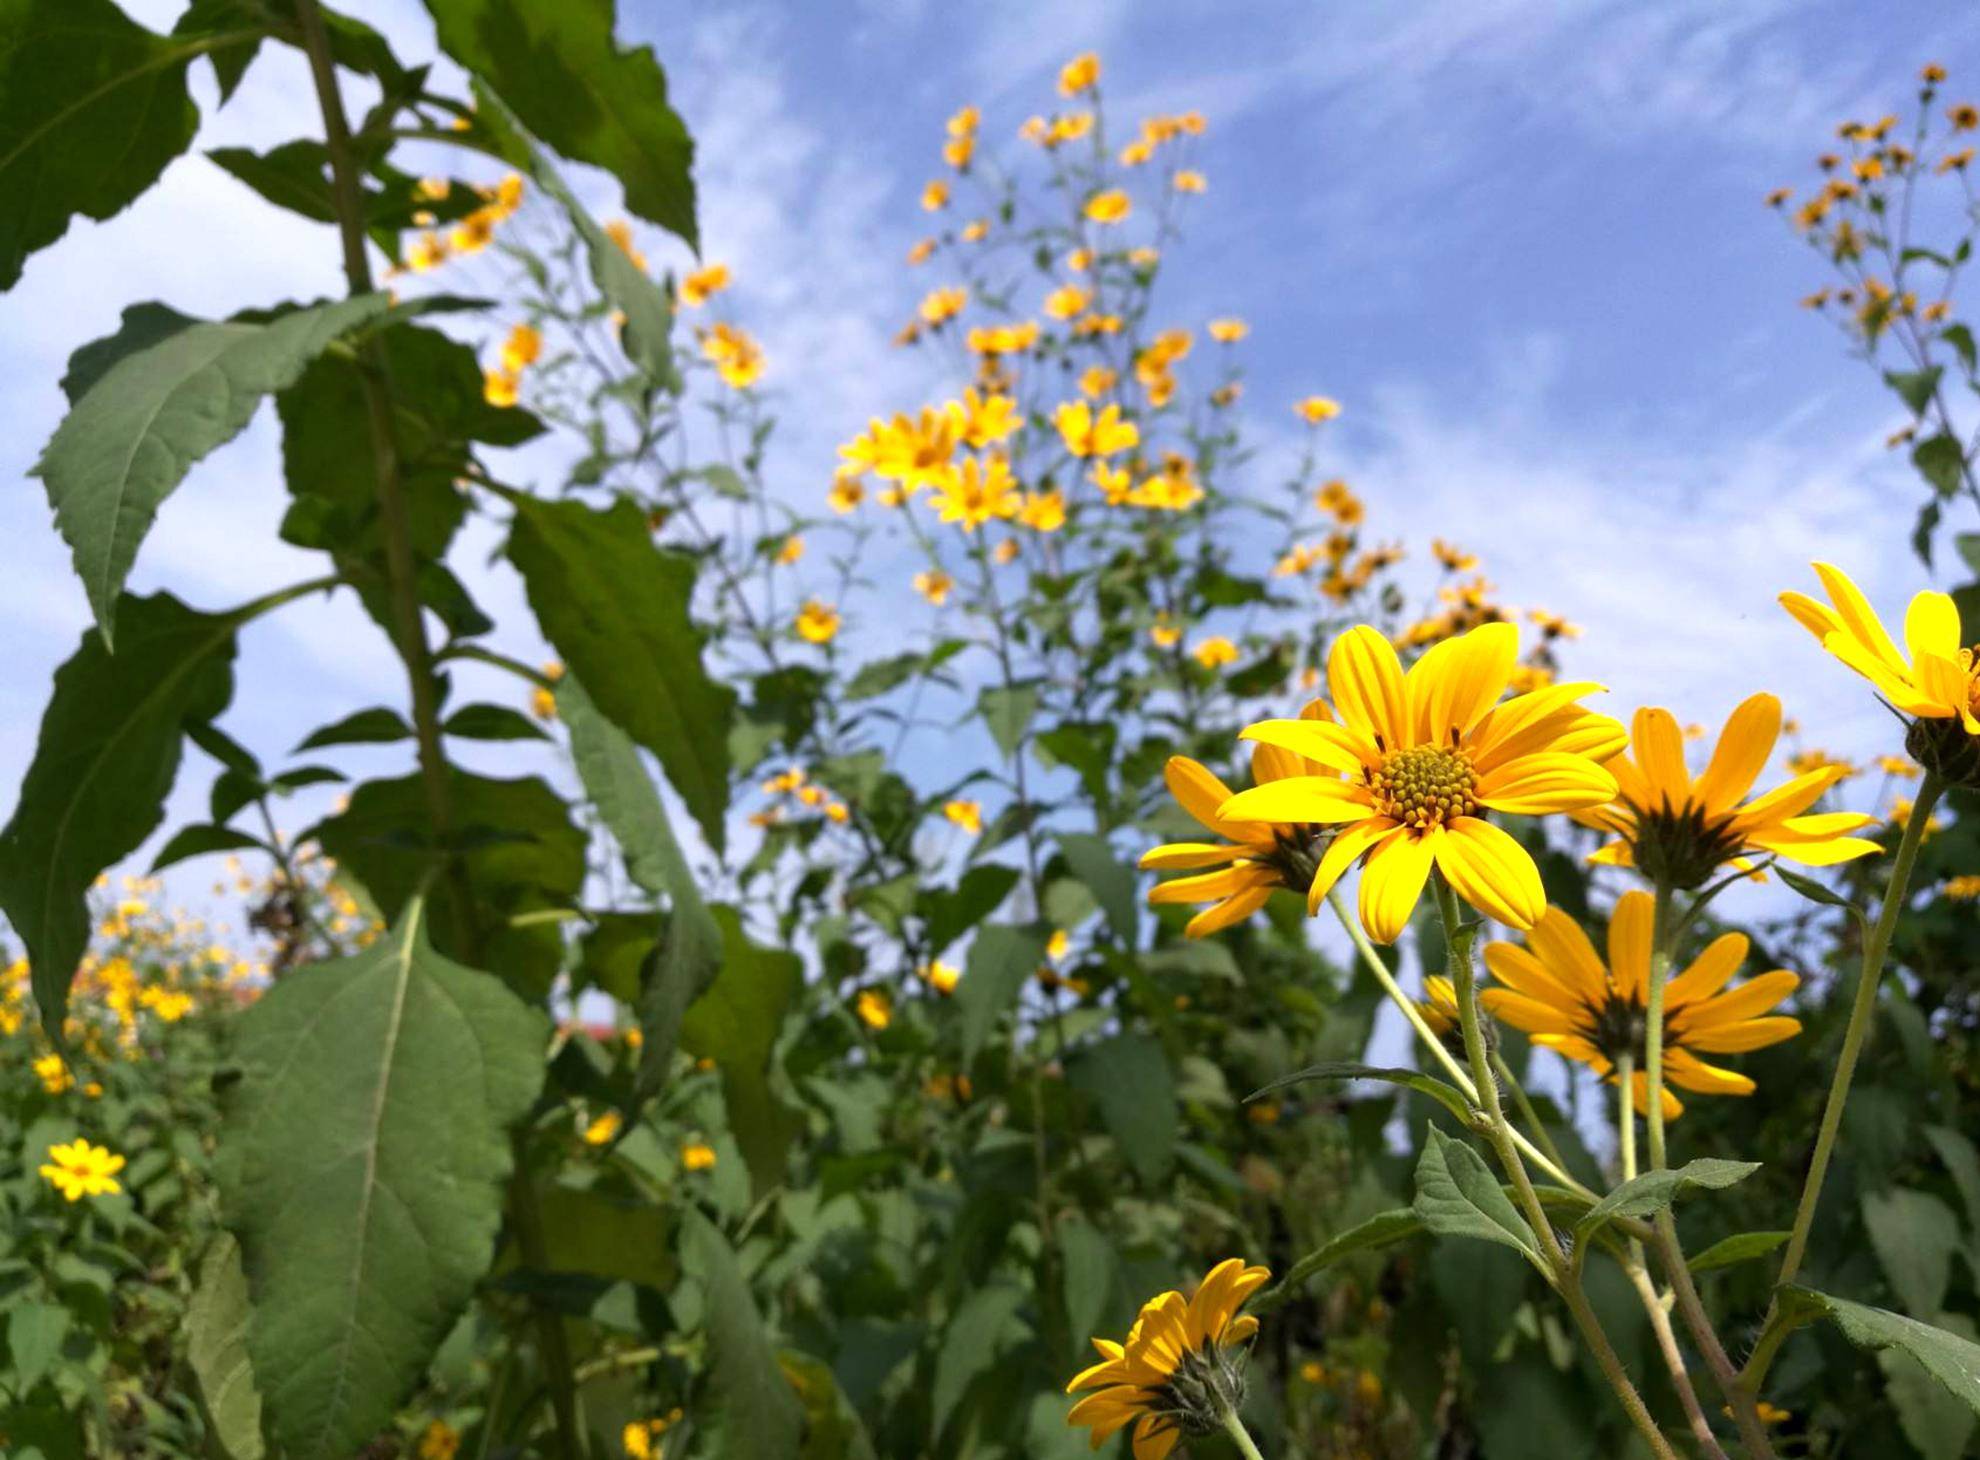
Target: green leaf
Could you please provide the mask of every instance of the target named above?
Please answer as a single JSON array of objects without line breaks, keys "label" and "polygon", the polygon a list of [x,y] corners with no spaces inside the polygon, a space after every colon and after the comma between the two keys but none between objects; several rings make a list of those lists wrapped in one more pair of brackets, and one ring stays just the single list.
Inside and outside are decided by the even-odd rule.
[{"label": "green leaf", "polygon": [[[448,796],[455,834],[451,848],[435,844],[424,779],[419,774],[357,786],[344,810],[306,832],[366,889],[388,922],[395,920],[450,852],[458,856],[462,875],[434,878],[430,935],[440,951],[460,958],[472,946],[478,961],[530,998],[540,997],[563,964],[563,939],[553,925],[512,926],[515,915],[572,906],[584,879],[585,837],[571,822],[565,802],[539,777],[495,780],[450,767]],[[461,907],[459,882],[464,881],[473,906]]]},{"label": "green leaf", "polygon": [[1085,1049],[1069,1062],[1069,1081],[1098,1105],[1103,1120],[1131,1167],[1146,1183],[1155,1184],[1165,1175],[1173,1159],[1180,1128],[1180,1112],[1173,1072],[1159,1042],[1147,1034],[1121,1033]]},{"label": "green leaf", "polygon": [[1475,1238],[1514,1248],[1539,1266],[1540,1255],[1536,1237],[1480,1157],[1468,1144],[1450,1137],[1431,1124],[1415,1171],[1416,1191],[1413,1208],[1427,1230],[1438,1235]]},{"label": "green leaf", "polygon": [[263,1391],[270,1435],[290,1460],[343,1460],[391,1419],[488,1268],[512,1161],[507,1130],[527,1112],[540,1087],[549,1022],[491,977],[443,958],[426,939],[423,902],[413,899],[392,932],[355,957],[311,966],[279,981],[239,1018],[236,1043],[242,1076],[229,1102],[222,1187],[227,1224],[240,1240],[254,1306],[248,1350]]},{"label": "green leaf", "polygon": [[1797,1324],[1825,1316],[1834,1322],[1849,1342],[1868,1351],[1897,1350],[1918,1361],[1930,1375],[1975,1413],[1980,1413],[1980,1344],[1933,1326],[1884,1310],[1839,1299],[1807,1288],[1790,1285],[1780,1289],[1783,1316]]},{"label": "green leaf", "polygon": [[251,1316],[249,1292],[236,1239],[223,1230],[210,1242],[200,1264],[197,1285],[188,1304],[184,1326],[187,1362],[193,1378],[193,1390],[211,1442],[224,1460],[259,1460],[267,1452],[261,1429],[262,1404],[248,1354],[248,1338]]},{"label": "green leaf", "polygon": [[1256,1312],[1268,1311],[1297,1295],[1298,1286],[1312,1276],[1357,1253],[1385,1247],[1419,1234],[1426,1230],[1424,1221],[1413,1208],[1397,1208],[1379,1213],[1335,1237],[1293,1264],[1279,1284],[1259,1296],[1250,1307]]},{"label": "green leaf", "polygon": [[1952,497],[1960,491],[1965,468],[1965,453],[1957,437],[1943,432],[1916,443],[1911,453],[1912,464],[1941,497]]},{"label": "green leaf", "polygon": [[1588,1241],[1613,1219],[1646,1217],[1671,1205],[1686,1189],[1723,1189],[1744,1180],[1760,1169],[1760,1164],[1702,1157],[1679,1168],[1649,1171],[1611,1190],[1583,1215],[1575,1227],[1577,1241]]},{"label": "green leaf", "polygon": [[613,5],[595,0],[427,0],[445,53],[494,89],[526,126],[565,157],[605,169],[621,181],[629,210],[671,231],[698,249],[692,164],[694,147],[684,124],[669,103],[665,75],[650,47],[621,48],[613,37]]},{"label": "green leaf", "polygon": [[301,138],[260,153],[241,147],[210,148],[205,155],[215,164],[272,203],[316,222],[336,222],[338,215],[327,171],[329,153],[322,142]]},{"label": "green leaf", "polygon": [[316,730],[295,747],[295,752],[346,744],[390,743],[414,738],[414,729],[399,712],[385,707],[375,707],[356,712],[332,724]]},{"label": "green leaf", "polygon": [[1838,908],[1847,912],[1862,926],[1868,927],[1868,918],[1863,910],[1843,896],[1814,879],[1777,864],[1772,869],[1788,887],[1807,900],[1822,905]]},{"label": "green leaf", "polygon": [[182,828],[171,837],[154,859],[150,871],[154,875],[164,868],[194,857],[221,851],[265,850],[264,844],[255,837],[228,827],[209,824],[192,824]]},{"label": "green leaf", "polygon": [[751,1293],[727,1239],[699,1210],[689,1205],[681,1211],[681,1256],[686,1271],[698,1279],[704,1290],[703,1312],[710,1351],[714,1394],[722,1416],[726,1454],[737,1456],[781,1456],[797,1454],[802,1410],[764,1331]]},{"label": "green leaf", "polygon": [[1008,1283],[995,1283],[974,1289],[962,1300],[946,1326],[936,1358],[930,1405],[933,1433],[941,1435],[972,1381],[997,1363],[1000,1353],[1012,1345],[1014,1322],[1027,1297],[1023,1289]]},{"label": "green leaf", "polygon": [[1733,1265],[1767,1255],[1785,1243],[1791,1235],[1788,1230],[1771,1230],[1737,1234],[1723,1239],[1687,1260],[1687,1266],[1693,1273],[1702,1273]]},{"label": "green leaf", "polygon": [[1955,546],[1963,562],[1973,571],[1980,572],[1980,533],[1962,533],[1955,537]]},{"label": "green leaf", "polygon": [[557,686],[558,715],[569,730],[573,758],[585,789],[620,848],[630,877],[653,898],[667,898],[671,911],[660,949],[640,996],[640,1019],[643,1038],[639,1083],[647,1093],[656,1088],[670,1066],[685,1010],[715,977],[721,961],[725,936],[703,901],[675,837],[664,805],[631,740],[595,708],[576,675],[568,672]]},{"label": "green leaf", "polygon": [[[1900,1427],[1922,1460],[1961,1460],[1971,1454],[1968,1445],[1976,1421],[1976,1413],[1931,1379],[1926,1370],[1913,1358],[1895,1349],[1886,1349],[1875,1355],[1887,1381],[1886,1395],[1898,1418]],[[1961,1314],[1948,1314],[1941,1320],[1948,1325],[1959,1325],[1961,1338],[1973,1338],[1972,1321]]]},{"label": "green leaf", "polygon": [[938,957],[949,945],[996,910],[1022,877],[1017,869],[994,863],[981,863],[964,872],[954,889],[924,888],[916,896],[916,908],[925,921],[927,956]]},{"label": "green leaf", "polygon": [[1018,685],[1007,688],[999,686],[984,689],[979,696],[977,712],[989,729],[995,743],[1007,759],[1015,754],[1036,712],[1039,690],[1033,685]]},{"label": "green leaf", "polygon": [[1456,1088],[1421,1071],[1407,1068],[1379,1068],[1356,1062],[1330,1062],[1311,1066],[1275,1080],[1246,1097],[1247,1103],[1280,1089],[1309,1080],[1347,1081],[1367,1079],[1403,1086],[1435,1099],[1460,1120],[1467,1123],[1474,1117],[1469,1101]]},{"label": "green leaf", "polygon": [[1935,366],[1920,370],[1904,372],[1888,371],[1884,372],[1884,380],[1899,396],[1914,416],[1923,416],[1930,404],[1937,389],[1942,373],[1941,367]]},{"label": "green leaf", "polygon": [[270,16],[255,0],[193,0],[172,28],[174,37],[214,41],[216,47],[207,53],[214,72],[222,106],[231,98],[259,51],[262,35],[269,28]]},{"label": "green leaf", "polygon": [[1951,1208],[1930,1193],[1906,1188],[1894,1188],[1882,1191],[1865,1191],[1861,1198],[1861,1210],[1867,1234],[1892,1289],[1911,1316],[1934,1319],[1942,1310],[1950,1277],[1952,1253],[1962,1245],[1959,1227]]},{"label": "green leaf", "polygon": [[127,315],[120,334],[91,348],[117,353],[60,423],[31,474],[40,477],[106,642],[113,641],[117,598],[158,507],[197,461],[241,432],[264,397],[294,384],[310,361],[338,336],[383,312],[390,304],[384,293],[294,310],[264,321],[204,322],[182,317],[177,328],[161,335],[158,314]]},{"label": "green leaf", "polygon": [[205,615],[168,594],[122,600],[126,629],[123,653],[112,655],[100,636],[87,633],[74,656],[60,668],[12,819],[0,833],[0,908],[25,946],[43,1025],[59,1044],[70,982],[88,942],[91,927],[85,898],[97,875],[136,849],[158,824],[180,762],[184,727],[219,715],[232,697],[232,659],[240,615]]},{"label": "green leaf", "polygon": [[1139,906],[1137,874],[1133,868],[1121,861],[1106,837],[1093,834],[1066,834],[1059,838],[1060,849],[1072,873],[1091,890],[1105,915],[1109,927],[1124,947],[1133,949],[1137,944]]},{"label": "green leaf", "polygon": [[1062,1293],[1069,1331],[1076,1336],[1096,1334],[1120,1283],[1120,1260],[1111,1241],[1096,1226],[1079,1216],[1059,1224],[1057,1238],[1062,1255]]},{"label": "green leaf", "polygon": [[701,662],[702,636],[689,617],[695,565],[686,555],[654,546],[643,511],[627,499],[600,513],[575,501],[552,502],[518,495],[508,555],[520,572],[542,629],[601,713],[655,755],[714,849],[724,847],[729,773],[728,732],[735,705],[735,692],[710,678]]},{"label": "green leaf", "polygon": [[443,734],[460,738],[489,741],[545,740],[549,738],[540,727],[514,708],[488,703],[473,703],[462,707],[448,716],[442,726]]},{"label": "green leaf", "polygon": [[1955,323],[1942,327],[1940,337],[1954,349],[1964,369],[1969,376],[1973,375],[1980,360],[1980,353],[1977,353],[1974,337],[1969,327],[1962,323]]},{"label": "green leaf", "polygon": [[[664,1293],[672,1287],[679,1274],[670,1239],[668,1214],[664,1207],[649,1201],[617,1198],[602,1191],[558,1184],[545,1187],[539,1194],[546,1259],[552,1272],[636,1283]],[[495,1269],[498,1274],[515,1270],[520,1259],[513,1239]]]},{"label": "green leaf", "polygon": [[68,1309],[54,1304],[28,1300],[13,1308],[7,1318],[7,1346],[10,1363],[9,1388],[17,1395],[26,1396],[50,1370],[72,1323]]},{"label": "green leaf", "polygon": [[14,287],[27,256],[59,239],[77,214],[100,220],[114,216],[151,186],[169,163],[189,146],[199,121],[185,84],[188,67],[212,43],[168,40],[134,23],[111,0],[0,0],[0,199],[0,292]]},{"label": "green leaf", "polygon": [[682,384],[669,341],[675,312],[667,294],[626,251],[605,232],[575,196],[556,169],[527,136],[501,97],[484,85],[475,86],[484,124],[499,133],[501,149],[532,176],[546,195],[561,206],[585,248],[592,279],[603,298],[623,316],[620,339],[629,359],[641,370],[646,387],[678,393]]},{"label": "green leaf", "polygon": [[1002,1015],[1014,1005],[1026,981],[1041,964],[1045,953],[1045,940],[1035,930],[994,923],[979,929],[965,960],[965,974],[953,997],[959,1011],[964,1064],[972,1063]]},{"label": "green leaf", "polygon": [[1961,1132],[1945,1126],[1927,1125],[1922,1132],[1946,1167],[1965,1209],[1969,1227],[1980,1231],[1980,1153],[1970,1139]]},{"label": "green leaf", "polygon": [[719,976],[686,1011],[680,1030],[681,1045],[692,1055],[715,1060],[720,1071],[731,1129],[749,1167],[755,1192],[759,1198],[782,1180],[786,1156],[803,1128],[802,1120],[779,1101],[767,1079],[772,1049],[803,983],[803,964],[795,953],[761,947],[746,938],[735,910],[720,906],[713,911],[721,930],[723,952]]}]

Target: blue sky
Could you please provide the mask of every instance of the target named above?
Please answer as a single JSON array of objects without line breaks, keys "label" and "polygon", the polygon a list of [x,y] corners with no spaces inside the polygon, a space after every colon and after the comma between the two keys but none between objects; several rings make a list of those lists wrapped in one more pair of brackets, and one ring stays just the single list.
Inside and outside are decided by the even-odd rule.
[{"label": "blue sky", "polygon": [[[1761,3],[1105,4],[683,6],[621,1],[623,35],[656,44],[698,145],[706,253],[735,267],[739,312],[766,341],[787,424],[773,470],[780,491],[811,504],[825,487],[834,446],[874,411],[917,404],[932,388],[923,363],[886,342],[929,279],[900,267],[948,112],[967,100],[984,108],[986,144],[1016,151],[1016,124],[1049,105],[1055,68],[1078,49],[1100,50],[1110,105],[1125,115],[1197,106],[1211,118],[1198,158],[1212,189],[1163,283],[1178,319],[1236,312],[1250,319],[1248,407],[1266,447],[1290,436],[1286,401],[1319,390],[1347,403],[1337,438],[1340,471],[1369,499],[1374,526],[1420,546],[1437,533],[1480,551],[1511,603],[1552,607],[1589,628],[1571,667],[1612,685],[1617,711],[1651,699],[1713,724],[1752,688],[1773,688],[1832,749],[1863,752],[1889,745],[1888,719],[1772,603],[1820,555],[1849,565],[1888,612],[1927,580],[1903,544],[1919,489],[1881,445],[1899,417],[1865,369],[1794,303],[1821,275],[1758,200],[1775,182],[1801,182],[1838,118],[1899,109],[1926,59],[1952,68],[1951,96],[1980,95],[1980,43],[1964,7]],[[29,466],[61,413],[58,381],[71,348],[111,331],[124,302],[154,297],[203,315],[341,288],[328,232],[276,214],[208,162],[189,156],[142,203],[105,225],[79,225],[1,300],[0,527],[13,588],[0,609],[10,692],[0,704],[0,807],[30,755],[49,673],[72,650],[86,612]],[[313,571],[302,555],[271,547],[282,504],[273,421],[268,416],[198,469],[163,512],[132,581],[218,607]],[[401,697],[389,650],[347,603],[294,610],[250,634],[231,729],[271,755],[346,710]],[[294,58],[261,60],[202,145],[316,134]],[[431,35],[416,5],[352,4],[419,58]],[[478,589],[500,620],[521,608],[512,581],[491,577]],[[200,805],[209,773],[196,757],[174,813]],[[180,7],[150,0],[133,9],[162,29]],[[395,749],[351,758],[358,769],[396,769]]]}]

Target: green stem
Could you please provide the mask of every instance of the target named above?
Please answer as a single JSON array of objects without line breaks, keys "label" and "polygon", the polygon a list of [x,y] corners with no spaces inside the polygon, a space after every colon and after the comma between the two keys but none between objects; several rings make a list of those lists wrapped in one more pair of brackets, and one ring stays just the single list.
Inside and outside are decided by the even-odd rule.
[{"label": "green stem", "polygon": [[1677,1342],[1668,1311],[1641,1259],[1640,1248],[1633,1241],[1631,1255],[1623,1264],[1626,1273],[1640,1298],[1695,1440],[1708,1460],[1730,1460],[1719,1443],[1703,1410]]},{"label": "green stem", "polygon": [[1223,1428],[1244,1460],[1265,1460],[1234,1409],[1225,1408],[1220,1415]]},{"label": "green stem", "polygon": [[[1650,1169],[1659,1171],[1666,1167],[1666,1139],[1663,1101],[1666,988],[1673,960],[1672,890],[1667,880],[1660,878],[1656,884],[1652,942],[1645,1016],[1646,1131]],[[1622,1094],[1625,1107],[1633,1105],[1633,1089],[1626,1083]]]},{"label": "green stem", "polygon": [[1616,1062],[1616,1073],[1620,1089],[1618,1116],[1619,1148],[1624,1181],[1634,1180],[1638,1172],[1635,1123],[1633,1103],[1634,1052],[1625,1050],[1619,1056]]},{"label": "green stem", "polygon": [[1491,1055],[1492,1067],[1504,1089],[1510,1092],[1523,1120],[1529,1125],[1536,1141],[1556,1167],[1565,1168],[1565,1159],[1529,1097],[1498,1050],[1492,1050]]},{"label": "green stem", "polygon": [[[1945,787],[1939,777],[1928,769],[1924,776],[1898,848],[1879,915],[1864,949],[1861,972],[1843,1042],[1827,1096],[1811,1160],[1776,1287],[1792,1282],[1800,1269],[1858,1059],[1871,1026],[1882,973],[1896,924],[1904,909],[1910,880],[1930,816]],[[1768,1368],[1792,1326],[1777,1322],[1780,1303],[1776,1294],[1763,1325],[1762,1336],[1740,1377],[1747,1392],[1757,1394]]]}]

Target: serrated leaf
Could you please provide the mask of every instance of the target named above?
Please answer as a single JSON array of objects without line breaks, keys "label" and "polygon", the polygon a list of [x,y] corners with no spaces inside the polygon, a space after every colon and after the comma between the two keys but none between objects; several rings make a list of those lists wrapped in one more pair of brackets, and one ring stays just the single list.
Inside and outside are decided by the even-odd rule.
[{"label": "serrated leaf", "polygon": [[623,48],[614,41],[612,4],[571,4],[561,0],[426,0],[445,52],[499,94],[520,121],[565,157],[602,168],[619,178],[629,210],[671,231],[697,249],[692,139],[669,102],[665,75],[650,47]]},{"label": "serrated leaf", "polygon": [[1965,1209],[1969,1228],[1980,1230],[1980,1152],[1966,1135],[1949,1127],[1928,1124],[1922,1132],[1947,1169]]},{"label": "serrated leaf", "polygon": [[1940,1328],[1884,1310],[1839,1299],[1808,1288],[1790,1285],[1780,1289],[1783,1314],[1793,1322],[1806,1322],[1821,1316],[1831,1319],[1849,1342],[1871,1352],[1895,1348],[1918,1361],[1933,1378],[1975,1413],[1980,1413],[1980,1345]]},{"label": "serrated leaf", "polygon": [[1106,837],[1092,834],[1066,834],[1059,838],[1060,849],[1071,871],[1093,894],[1105,915],[1109,927],[1122,946],[1133,950],[1138,940],[1139,897],[1137,874],[1133,868],[1121,860]]},{"label": "serrated leaf", "polygon": [[999,750],[1007,759],[1016,752],[1035,714],[1038,701],[1038,691],[1035,685],[1017,685],[1012,687],[995,686],[984,689],[978,699],[977,712],[988,728]]},{"label": "serrated leaf", "polygon": [[491,977],[440,956],[425,936],[423,903],[415,898],[390,933],[356,956],[308,967],[272,985],[239,1019],[236,1045],[242,1076],[229,1102],[222,1184],[226,1223],[239,1239],[255,1308],[248,1342],[272,1437],[290,1460],[343,1460],[390,1420],[487,1270],[512,1160],[507,1130],[527,1112],[541,1084],[549,1021]]},{"label": "serrated leaf", "polygon": [[979,929],[966,957],[964,978],[958,985],[954,999],[959,1011],[964,1064],[972,1063],[991,1033],[1000,1017],[1014,1006],[1027,979],[1040,966],[1045,954],[1045,939],[1034,930],[993,923]]},{"label": "serrated leaf", "polygon": [[1867,916],[1863,910],[1838,893],[1814,879],[1777,864],[1773,870],[1790,889],[1811,902],[1844,910],[1860,924],[1867,926]]},{"label": "serrated leaf", "polygon": [[994,912],[1001,905],[1022,876],[1016,868],[994,863],[981,863],[965,871],[954,888],[924,888],[916,895],[916,909],[924,919],[927,955],[932,958],[940,955],[949,945]]},{"label": "serrated leaf", "polygon": [[1474,1238],[1513,1248],[1538,1265],[1540,1256],[1536,1237],[1481,1158],[1468,1144],[1449,1137],[1432,1124],[1426,1128],[1426,1138],[1415,1172],[1416,1189],[1413,1209],[1427,1230],[1438,1235]]},{"label": "serrated leaf", "polygon": [[767,1076],[772,1050],[803,982],[803,966],[797,954],[759,946],[747,939],[735,910],[720,906],[712,911],[720,927],[723,950],[719,975],[685,1012],[680,1031],[681,1046],[698,1058],[712,1059],[719,1068],[731,1129],[749,1167],[754,1189],[759,1198],[782,1180],[786,1158],[804,1124],[777,1097]]},{"label": "serrated leaf", "polygon": [[1246,1096],[1247,1103],[1291,1085],[1312,1080],[1341,1081],[1374,1080],[1406,1087],[1435,1099],[1463,1122],[1469,1122],[1473,1116],[1471,1105],[1459,1090],[1421,1071],[1408,1068],[1386,1068],[1369,1066],[1358,1062],[1329,1062],[1308,1067],[1280,1078]]},{"label": "serrated leaf", "polygon": [[166,39],[132,22],[111,0],[0,0],[0,199],[0,292],[14,287],[26,257],[61,238],[76,214],[100,220],[114,216],[149,188],[191,141],[199,120],[185,83],[191,60],[213,49],[211,41]]},{"label": "serrated leaf", "polygon": [[695,572],[691,558],[654,546],[642,510],[624,498],[602,513],[573,500],[557,502],[519,496],[507,555],[519,570],[543,631],[601,713],[655,755],[713,848],[724,847],[729,773],[728,733],[735,702],[734,691],[710,678],[702,663],[702,636],[689,615]]},{"label": "serrated leaf", "polygon": [[1785,1243],[1792,1234],[1786,1230],[1741,1233],[1722,1239],[1689,1259],[1686,1266],[1694,1273],[1702,1273],[1733,1265],[1767,1255]]},{"label": "serrated leaf", "polygon": [[16,1395],[27,1396],[48,1372],[58,1356],[71,1324],[71,1313],[64,1307],[31,1299],[20,1303],[7,1314],[6,1331],[11,1387]]},{"label": "serrated leaf", "polygon": [[1159,1041],[1145,1034],[1121,1033],[1081,1050],[1068,1064],[1069,1081],[1096,1103],[1105,1125],[1132,1169],[1147,1183],[1156,1183],[1165,1175],[1173,1159],[1180,1130],[1180,1110],[1173,1073]]},{"label": "serrated leaf", "polygon": [[25,946],[43,1025],[59,1043],[71,979],[89,940],[90,926],[85,898],[96,876],[135,850],[158,824],[180,762],[184,728],[217,716],[231,700],[233,655],[240,615],[204,615],[163,594],[122,600],[126,631],[123,652],[113,656],[99,635],[87,632],[76,653],[59,669],[13,816],[0,833],[0,908]]},{"label": "serrated leaf", "polygon": [[359,711],[313,732],[295,747],[295,752],[346,744],[390,743],[414,738],[414,729],[399,712],[385,707],[376,707]]},{"label": "serrated leaf", "polygon": [[255,837],[228,827],[201,823],[183,827],[171,837],[153,860],[150,871],[153,876],[163,869],[188,859],[221,851],[265,850],[264,844]]},{"label": "serrated leaf", "polygon": [[1667,1207],[1689,1188],[1721,1190],[1745,1179],[1760,1169],[1760,1164],[1702,1157],[1679,1168],[1649,1171],[1612,1189],[1592,1206],[1575,1225],[1577,1241],[1587,1241],[1615,1218],[1643,1218]]},{"label": "serrated leaf", "polygon": [[1885,371],[1884,380],[1899,396],[1914,416],[1923,416],[1930,404],[1937,389],[1942,373],[1940,367],[1933,366],[1918,371]]},{"label": "serrated leaf", "polygon": [[[1969,1446],[1977,1414],[1936,1382],[1916,1359],[1892,1347],[1876,1353],[1878,1364],[1887,1380],[1886,1397],[1898,1416],[1900,1426],[1921,1460],[1961,1460],[1971,1454]],[[1961,1314],[1946,1314],[1941,1321],[1959,1327],[1959,1337],[1973,1338],[1972,1321]]]},{"label": "serrated leaf", "polygon": [[1918,471],[1940,496],[1950,498],[1960,491],[1965,469],[1965,454],[1959,439],[1942,431],[1917,443],[1912,449],[1911,460]]},{"label": "serrated leaf", "polygon": [[727,1453],[736,1456],[781,1456],[797,1454],[803,1410],[767,1339],[754,1300],[727,1239],[693,1206],[685,1206],[681,1216],[681,1251],[684,1268],[701,1282],[704,1292],[703,1310],[712,1362],[712,1388],[722,1419]]},{"label": "serrated leaf", "polygon": [[223,1230],[210,1242],[200,1264],[198,1282],[187,1308],[184,1327],[187,1363],[192,1375],[194,1395],[208,1430],[209,1443],[217,1447],[221,1460],[259,1460],[267,1452],[261,1429],[262,1406],[247,1348],[251,1314],[249,1292],[236,1239]]},{"label": "serrated leaf", "polygon": [[462,707],[449,715],[442,725],[443,734],[458,738],[491,741],[545,740],[549,738],[540,727],[512,707],[486,703],[473,703]]},{"label": "serrated leaf", "polygon": [[950,1318],[937,1353],[930,1401],[933,1433],[942,1434],[973,1379],[997,1364],[1000,1353],[1010,1346],[1015,1319],[1027,1296],[1023,1290],[1009,1283],[996,1283],[976,1288],[965,1297]]},{"label": "serrated leaf", "polygon": [[264,397],[292,385],[329,342],[388,308],[388,297],[377,293],[291,311],[265,321],[184,321],[177,329],[159,336],[155,314],[119,332],[133,345],[96,377],[55,431],[31,474],[40,477],[106,642],[114,637],[116,600],[158,507],[198,460],[242,431]]},{"label": "serrated leaf", "polygon": [[1916,1318],[1936,1317],[1942,1309],[1951,1275],[1951,1257],[1961,1245],[1959,1226],[1951,1208],[1930,1193],[1906,1188],[1894,1188],[1882,1191],[1865,1191],[1861,1197],[1861,1212],[1870,1243],[1889,1282],[1905,1309]]},{"label": "serrated leaf", "polygon": [[1296,1262],[1274,1288],[1260,1295],[1251,1305],[1253,1312],[1265,1312],[1296,1296],[1298,1286],[1310,1277],[1360,1252],[1381,1248],[1420,1234],[1427,1229],[1422,1218],[1413,1208],[1397,1208],[1379,1213],[1345,1232],[1341,1233]]}]

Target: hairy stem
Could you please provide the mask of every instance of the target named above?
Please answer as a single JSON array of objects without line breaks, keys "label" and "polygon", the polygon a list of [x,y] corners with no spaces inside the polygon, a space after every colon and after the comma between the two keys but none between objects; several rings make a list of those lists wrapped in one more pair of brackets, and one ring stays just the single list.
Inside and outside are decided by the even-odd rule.
[{"label": "hairy stem", "polygon": [[[1666,1166],[1666,1139],[1663,1101],[1664,1083],[1665,995],[1673,959],[1672,890],[1667,880],[1661,878],[1656,882],[1653,933],[1645,1016],[1646,1131],[1650,1169],[1661,1170]],[[1633,1089],[1626,1084],[1621,1095],[1626,1104],[1633,1101]]]},{"label": "hairy stem", "polygon": [[1623,1267],[1641,1301],[1695,1440],[1708,1460],[1730,1460],[1719,1443],[1701,1406],[1677,1342],[1668,1311],[1640,1257],[1633,1253]]},{"label": "hairy stem", "polygon": [[1262,1455],[1234,1409],[1224,1408],[1220,1416],[1223,1430],[1244,1460],[1264,1460]]}]

